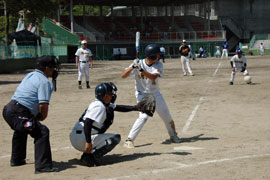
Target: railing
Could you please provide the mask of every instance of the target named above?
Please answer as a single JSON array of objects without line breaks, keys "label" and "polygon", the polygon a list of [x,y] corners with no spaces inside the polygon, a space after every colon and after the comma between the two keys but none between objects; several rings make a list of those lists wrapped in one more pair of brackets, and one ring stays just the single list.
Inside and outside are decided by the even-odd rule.
[{"label": "railing", "polygon": [[[145,33],[141,33],[141,40],[146,41],[177,41],[185,39],[186,40],[191,40],[195,41],[200,40],[214,40],[225,39],[225,31],[192,31],[190,32],[161,32]],[[105,35],[105,40],[108,41],[131,41],[135,40],[135,33],[132,37],[130,34],[118,32],[117,34],[110,33]]]}]

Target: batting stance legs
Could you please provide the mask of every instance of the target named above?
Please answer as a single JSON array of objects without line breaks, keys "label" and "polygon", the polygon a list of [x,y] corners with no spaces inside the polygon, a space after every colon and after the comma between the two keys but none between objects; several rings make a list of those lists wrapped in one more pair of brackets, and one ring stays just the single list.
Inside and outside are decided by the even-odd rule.
[{"label": "batting stance legs", "polygon": [[[156,110],[160,117],[163,121],[164,122],[167,129],[168,133],[171,138],[172,141],[174,141],[173,138],[177,135],[174,124],[174,121],[173,121],[171,116],[167,105],[161,93],[157,93],[153,95],[155,97],[156,101]],[[128,136],[128,139],[131,140],[135,140],[135,139],[143,127],[146,122],[148,118],[147,114],[143,113],[140,112],[139,117],[135,122]],[[145,96],[145,94],[138,92],[136,92],[137,103],[138,102]]]},{"label": "batting stance legs", "polygon": [[78,72],[78,78],[79,86],[81,86],[81,82],[82,80],[83,74],[85,74],[86,82],[87,86],[89,86],[89,62],[84,63],[82,62],[79,63]]},{"label": "batting stance legs", "polygon": [[191,76],[192,75],[193,75],[190,65],[189,58],[184,56],[181,56],[182,72],[183,70],[184,75],[188,74],[186,72],[185,66],[187,69]]}]

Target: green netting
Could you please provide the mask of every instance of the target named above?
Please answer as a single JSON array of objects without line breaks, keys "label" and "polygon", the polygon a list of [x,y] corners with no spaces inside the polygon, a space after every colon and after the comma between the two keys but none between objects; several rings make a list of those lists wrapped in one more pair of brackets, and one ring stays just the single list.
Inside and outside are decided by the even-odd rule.
[{"label": "green netting", "polygon": [[53,55],[57,57],[62,56],[67,56],[67,46],[63,45],[64,46],[8,46],[0,46],[0,52],[1,50],[0,59],[15,59],[28,58],[32,58],[39,57],[45,55]]},{"label": "green netting", "polygon": [[60,26],[59,26],[51,21],[45,18],[43,18],[43,29],[45,33],[49,34],[52,38],[54,44],[61,44],[78,45],[79,43],[79,36],[75,34],[70,33],[69,31]]}]

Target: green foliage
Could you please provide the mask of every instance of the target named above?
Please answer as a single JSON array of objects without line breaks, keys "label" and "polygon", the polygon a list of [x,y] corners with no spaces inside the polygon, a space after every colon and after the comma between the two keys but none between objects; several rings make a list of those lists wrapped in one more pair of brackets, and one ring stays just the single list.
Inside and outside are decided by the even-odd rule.
[{"label": "green foliage", "polygon": [[[100,10],[98,6],[91,6],[85,5],[85,15],[88,16],[99,16],[100,14]],[[76,16],[83,16],[83,5],[75,5],[73,8],[73,15]],[[69,6],[64,6],[66,7],[63,7],[62,11],[62,15],[69,15]],[[101,15],[105,16],[108,12],[108,10],[111,8],[107,6],[103,6],[102,9],[103,14]]]}]

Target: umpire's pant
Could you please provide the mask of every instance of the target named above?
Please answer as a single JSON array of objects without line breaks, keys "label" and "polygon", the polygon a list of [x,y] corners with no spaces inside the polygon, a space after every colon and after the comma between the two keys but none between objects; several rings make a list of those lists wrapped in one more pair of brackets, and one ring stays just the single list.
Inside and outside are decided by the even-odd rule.
[{"label": "umpire's pant", "polygon": [[[52,162],[51,151],[49,137],[49,130],[46,126],[41,124],[39,121],[35,120],[35,118],[32,114],[28,109],[12,99],[4,108],[3,111],[3,116],[6,121],[9,125],[14,131],[12,142],[12,149],[11,162],[19,162],[25,159],[26,157],[27,137],[29,133],[33,139],[34,137],[35,151],[35,168],[40,169],[46,167],[52,167]],[[33,130],[30,131],[24,127],[24,126],[27,121],[33,121]]]}]

